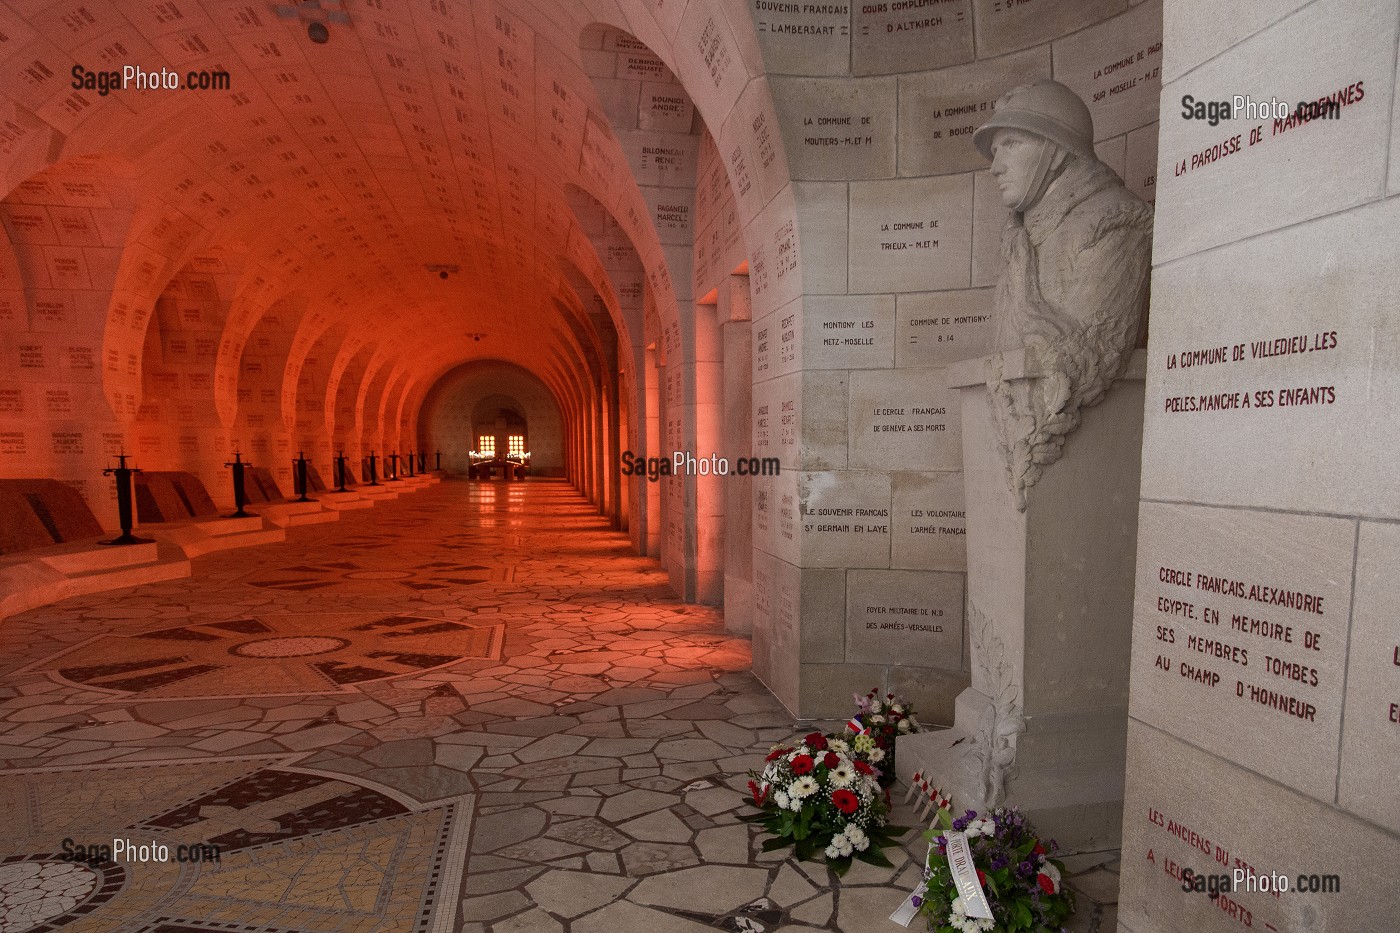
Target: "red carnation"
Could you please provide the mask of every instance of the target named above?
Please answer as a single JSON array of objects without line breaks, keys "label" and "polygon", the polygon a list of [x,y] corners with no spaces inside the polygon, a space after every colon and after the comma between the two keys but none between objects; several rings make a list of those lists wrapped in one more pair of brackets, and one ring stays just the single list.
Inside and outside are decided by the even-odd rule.
[{"label": "red carnation", "polygon": [[800,776],[808,774],[814,769],[815,765],[814,759],[808,755],[798,755],[791,761],[790,765],[792,772],[796,775]]},{"label": "red carnation", "polygon": [[761,790],[755,782],[750,779],[748,786],[751,792],[755,806],[762,807],[767,799],[770,789],[769,785],[765,782]]},{"label": "red carnation", "polygon": [[986,882],[986,878],[985,874],[981,869],[977,869],[977,875],[979,883],[985,886]]},{"label": "red carnation", "polygon": [[1054,888],[1054,884],[1052,880],[1048,875],[1042,873],[1038,875],[1037,881],[1040,887],[1047,895],[1052,895],[1055,893]]},{"label": "red carnation", "polygon": [[820,733],[812,733],[804,738],[804,743],[814,750],[821,751],[826,750],[828,746],[826,738]]},{"label": "red carnation", "polygon": [[770,762],[775,760],[791,751],[791,749],[785,748],[779,748],[774,750],[766,757],[765,761]]},{"label": "red carnation", "polygon": [[1042,845],[1037,841],[1033,849],[1033,853],[1039,855],[1044,855],[1046,851]]},{"label": "red carnation", "polygon": [[859,760],[854,761],[855,769],[860,773],[866,775],[870,775],[874,773],[874,769],[866,762]]},{"label": "red carnation", "polygon": [[851,791],[844,789],[839,789],[833,792],[832,801],[838,810],[847,815],[854,813],[859,808],[859,798]]},{"label": "red carnation", "polygon": [[840,762],[840,756],[833,752],[827,751],[823,758],[823,763],[828,769],[835,768]]}]

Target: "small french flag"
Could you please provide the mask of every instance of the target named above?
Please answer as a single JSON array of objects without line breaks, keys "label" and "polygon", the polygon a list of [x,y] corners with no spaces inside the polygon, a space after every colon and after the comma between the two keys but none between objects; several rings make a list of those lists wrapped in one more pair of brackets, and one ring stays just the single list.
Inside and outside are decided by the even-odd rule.
[{"label": "small french flag", "polygon": [[854,734],[859,735],[867,733],[868,729],[863,726],[859,716],[857,716],[847,721],[846,729]]}]

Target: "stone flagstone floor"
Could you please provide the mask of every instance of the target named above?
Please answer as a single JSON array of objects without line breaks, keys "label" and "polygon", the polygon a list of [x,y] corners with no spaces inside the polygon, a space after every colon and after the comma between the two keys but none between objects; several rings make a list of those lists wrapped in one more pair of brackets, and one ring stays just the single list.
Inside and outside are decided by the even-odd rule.
[{"label": "stone flagstone floor", "polygon": [[[700,933],[704,931],[894,933],[887,916],[914,886],[926,844],[912,831],[890,870],[858,864],[839,885],[824,866],[759,852],[760,837],[739,819],[746,776],[772,745],[812,726],[797,723],[751,674],[748,641],[725,632],[719,611],[676,601],[655,561],[636,557],[576,493],[560,482],[448,483],[325,524],[291,529],[284,544],[200,558],[192,578],[60,603],[0,622],[0,804],[9,831],[0,843],[0,931],[341,933]],[[1081,904],[1072,930],[1114,931],[1118,880],[1115,852],[1069,860]],[[66,838],[73,845],[109,844],[117,838],[169,846],[171,861],[72,863],[57,860]],[[177,846],[205,842],[220,846],[219,864],[177,863]],[[900,806],[895,820],[911,826],[913,813]]]}]

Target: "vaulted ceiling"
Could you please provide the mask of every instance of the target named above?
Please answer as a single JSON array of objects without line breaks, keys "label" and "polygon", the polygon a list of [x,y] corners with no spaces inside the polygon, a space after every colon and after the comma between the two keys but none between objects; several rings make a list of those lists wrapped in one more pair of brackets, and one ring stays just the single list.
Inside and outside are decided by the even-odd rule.
[{"label": "vaulted ceiling", "polygon": [[[580,3],[443,0],[284,3],[178,0],[142,2],[11,0],[0,5],[0,154],[11,221],[27,206],[47,207],[52,230],[28,231],[9,223],[19,275],[29,292],[65,285],[92,292],[83,314],[101,316],[105,392],[118,416],[133,414],[142,394],[141,358],[159,297],[183,271],[216,272],[226,284],[215,389],[221,409],[235,405],[238,367],[249,339],[272,313],[287,335],[282,357],[290,385],[315,347],[332,397],[340,377],[357,356],[391,383],[413,382],[421,394],[440,373],[467,359],[494,358],[525,364],[560,389],[616,330],[626,343],[638,337],[572,204],[600,204],[630,242],[661,309],[674,305],[661,246],[582,60],[580,38],[607,10],[592,13]],[[160,90],[73,88],[81,72],[121,71],[125,65],[158,71],[227,73],[228,89]],[[59,282],[53,260],[84,237],[87,241],[73,282]],[[62,211],[91,210],[89,223],[65,226]]]}]

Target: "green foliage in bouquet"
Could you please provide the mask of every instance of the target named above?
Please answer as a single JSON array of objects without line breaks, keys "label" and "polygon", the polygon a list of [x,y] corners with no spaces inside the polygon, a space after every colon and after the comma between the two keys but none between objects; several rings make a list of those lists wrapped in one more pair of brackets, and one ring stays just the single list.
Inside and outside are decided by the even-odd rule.
[{"label": "green foliage in bouquet", "polygon": [[[926,833],[931,845],[920,909],[932,933],[1059,933],[1074,908],[1073,896],[1062,884],[1063,864],[1051,857],[1057,847],[1053,841],[1043,845],[1018,809],[999,808],[984,818],[972,810],[953,820],[946,809],[938,813],[943,830]],[[995,917],[991,920],[969,917],[958,893],[946,854],[947,847],[944,831],[966,832],[978,878]]]},{"label": "green foliage in bouquet", "polygon": [[876,779],[876,769],[843,738],[813,732],[796,745],[775,747],[768,756],[762,773],[752,772],[748,785],[753,803],[760,811],[740,818],[759,825],[772,837],[763,843],[764,852],[791,846],[800,860],[814,860],[820,853],[837,875],[844,875],[855,859],[879,866],[893,867],[881,849],[894,843],[908,828],[887,825],[888,803]]}]

